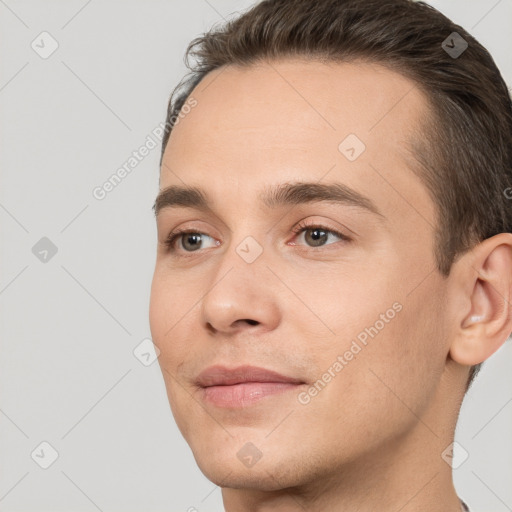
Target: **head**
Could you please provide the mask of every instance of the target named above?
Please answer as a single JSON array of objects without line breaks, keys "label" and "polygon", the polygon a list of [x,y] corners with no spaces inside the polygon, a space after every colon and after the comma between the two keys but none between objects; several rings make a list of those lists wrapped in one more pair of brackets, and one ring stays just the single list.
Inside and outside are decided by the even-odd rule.
[{"label": "head", "polygon": [[[159,245],[150,303],[150,325],[174,416],[202,471],[213,480],[226,477],[231,485],[278,486],[263,470],[283,465],[277,480],[295,484],[323,471],[400,444],[422,418],[445,417],[437,427],[453,431],[461,400],[484,361],[499,348],[511,333],[512,212],[509,188],[512,183],[512,107],[509,92],[491,56],[470,34],[425,3],[406,0],[275,0],[260,2],[243,15],[191,42],[186,55],[197,57],[191,73],[171,94],[162,149],[160,185],[162,192],[156,202]],[[297,387],[242,408],[217,407],[205,401],[196,376],[212,364],[262,366],[298,379]],[[242,449],[261,453],[268,465],[243,475],[237,454]],[[457,32],[468,45],[458,56],[448,50],[462,43],[452,33]],[[177,229],[188,232],[166,244],[169,234]]]}]

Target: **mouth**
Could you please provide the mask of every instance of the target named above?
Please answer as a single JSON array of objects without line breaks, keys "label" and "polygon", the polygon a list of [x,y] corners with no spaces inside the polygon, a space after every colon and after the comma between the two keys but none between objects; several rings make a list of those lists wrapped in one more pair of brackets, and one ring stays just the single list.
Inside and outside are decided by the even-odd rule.
[{"label": "mouth", "polygon": [[267,397],[279,395],[297,389],[306,383],[301,379],[280,374],[274,371],[254,366],[245,365],[231,369],[221,366],[212,366],[201,372],[197,378],[196,383],[200,388],[201,399],[218,407],[231,408],[240,408],[252,405]]}]

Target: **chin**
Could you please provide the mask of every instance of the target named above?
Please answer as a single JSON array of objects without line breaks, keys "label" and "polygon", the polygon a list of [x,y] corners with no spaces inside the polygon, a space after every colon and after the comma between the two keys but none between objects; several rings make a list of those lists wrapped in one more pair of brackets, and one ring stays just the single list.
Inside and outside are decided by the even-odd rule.
[{"label": "chin", "polygon": [[252,455],[257,457],[256,447],[258,440],[251,446],[245,439],[229,438],[223,443],[205,441],[201,447],[190,445],[197,465],[206,478],[220,487],[239,489],[244,488],[269,492],[306,484],[319,471],[312,462],[317,459],[306,454],[300,455],[297,450],[287,446],[284,440],[276,439],[274,445],[263,442],[264,434],[261,441],[260,458],[255,462],[244,458]]},{"label": "chin", "polygon": [[284,487],[290,487],[296,485],[278,471],[276,466],[272,464],[263,464],[263,460],[258,462],[259,467],[246,468],[236,461],[223,459],[219,460],[211,458],[206,458],[203,460],[196,458],[196,462],[199,468],[206,478],[221,488],[248,489],[263,491],[267,492],[280,490]]}]

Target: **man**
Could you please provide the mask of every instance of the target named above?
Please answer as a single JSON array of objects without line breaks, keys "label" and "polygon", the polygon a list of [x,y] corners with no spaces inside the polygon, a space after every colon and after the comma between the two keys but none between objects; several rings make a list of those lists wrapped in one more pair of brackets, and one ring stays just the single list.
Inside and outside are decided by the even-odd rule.
[{"label": "man", "polygon": [[277,0],[260,2],[242,16],[192,42],[187,53],[198,58],[192,75],[174,91],[170,101],[161,162],[160,191],[154,206],[157,219],[158,251],[151,293],[150,324],[173,415],[203,474],[222,488],[225,511],[457,512],[468,508],[455,492],[448,457],[462,400],[481,363],[498,350],[512,331],[512,215],[509,188],[512,182],[512,108],[508,90],[490,55],[472,36],[425,3],[405,0]]}]

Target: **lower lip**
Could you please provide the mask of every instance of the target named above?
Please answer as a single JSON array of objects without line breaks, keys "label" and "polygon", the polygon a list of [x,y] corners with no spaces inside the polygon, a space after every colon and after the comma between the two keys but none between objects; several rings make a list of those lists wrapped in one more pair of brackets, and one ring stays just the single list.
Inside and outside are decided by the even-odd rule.
[{"label": "lower lip", "polygon": [[248,382],[231,385],[222,385],[206,387],[202,389],[203,399],[219,407],[236,408],[244,407],[255,403],[267,396],[276,395],[288,391],[297,389],[300,385],[291,383],[277,382]]}]

